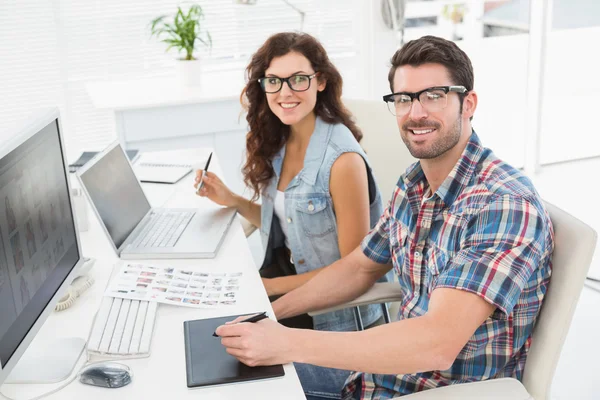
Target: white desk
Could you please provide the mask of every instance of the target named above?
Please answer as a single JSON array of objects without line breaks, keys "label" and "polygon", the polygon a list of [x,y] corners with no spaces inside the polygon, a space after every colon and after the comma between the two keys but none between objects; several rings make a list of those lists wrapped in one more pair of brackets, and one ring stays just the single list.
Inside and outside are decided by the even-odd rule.
[{"label": "white desk", "polygon": [[[76,381],[48,398],[53,399],[134,399],[232,399],[236,398],[253,399],[305,399],[293,365],[284,365],[286,375],[282,378],[189,390],[186,385],[186,376],[183,331],[183,321],[187,320],[232,315],[266,310],[273,312],[250,252],[240,222],[235,220],[216,258],[203,260],[150,261],[146,262],[208,267],[221,271],[244,271],[238,305],[224,309],[197,309],[159,304],[150,357],[146,358],[121,361],[132,368],[134,376],[131,385],[117,389],[106,389],[85,385]],[[43,344],[49,339],[71,336],[87,337],[113,267],[118,260],[101,228],[95,215],[89,210],[89,230],[81,234],[83,255],[97,258],[91,274],[96,280],[95,285],[81,296],[74,305],[66,311],[53,313],[37,335],[32,346]],[[165,205],[180,207],[217,207],[208,200],[195,195],[192,186],[193,175],[191,173],[176,185],[145,184],[144,188],[153,206],[158,206],[168,199]],[[60,385],[2,385],[2,392],[15,399],[29,398],[49,391]],[[218,160],[213,159],[211,169],[219,171]]]}]

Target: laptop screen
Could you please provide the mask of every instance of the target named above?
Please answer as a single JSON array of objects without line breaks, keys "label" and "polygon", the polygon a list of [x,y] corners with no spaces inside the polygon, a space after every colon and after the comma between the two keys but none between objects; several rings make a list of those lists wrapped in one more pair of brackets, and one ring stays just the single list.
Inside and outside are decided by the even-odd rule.
[{"label": "laptop screen", "polygon": [[79,175],[91,199],[117,249],[119,248],[147,213],[150,211],[151,207],[141,187],[127,158],[120,145],[116,145],[99,159],[91,162],[95,163]]}]

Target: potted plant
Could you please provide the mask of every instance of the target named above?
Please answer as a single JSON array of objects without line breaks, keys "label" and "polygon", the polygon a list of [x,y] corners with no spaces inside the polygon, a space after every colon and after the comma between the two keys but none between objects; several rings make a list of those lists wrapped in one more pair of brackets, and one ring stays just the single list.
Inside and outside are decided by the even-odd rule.
[{"label": "potted plant", "polygon": [[151,22],[151,36],[155,36],[168,45],[166,52],[174,48],[180,52],[185,52],[185,56],[177,60],[178,74],[183,84],[188,85],[198,85],[201,81],[200,61],[193,52],[200,46],[204,46],[210,51],[212,47],[212,39],[209,32],[201,25],[205,15],[200,5],[194,3],[186,12],[179,6],[174,16],[170,20],[168,15],[163,15],[156,18]]},{"label": "potted plant", "polygon": [[458,34],[458,24],[462,23],[465,15],[468,10],[466,5],[462,4],[455,4],[451,5],[445,5],[442,11],[442,15],[449,20],[452,24],[452,40],[458,40],[462,39]]}]

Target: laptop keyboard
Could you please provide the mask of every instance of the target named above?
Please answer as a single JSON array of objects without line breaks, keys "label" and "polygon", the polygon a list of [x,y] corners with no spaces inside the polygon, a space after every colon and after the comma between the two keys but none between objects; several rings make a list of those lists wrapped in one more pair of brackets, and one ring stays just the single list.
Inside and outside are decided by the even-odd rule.
[{"label": "laptop keyboard", "polygon": [[139,248],[155,248],[174,247],[190,221],[194,217],[195,212],[176,212],[168,211],[156,215],[141,234],[134,240],[133,246]]}]

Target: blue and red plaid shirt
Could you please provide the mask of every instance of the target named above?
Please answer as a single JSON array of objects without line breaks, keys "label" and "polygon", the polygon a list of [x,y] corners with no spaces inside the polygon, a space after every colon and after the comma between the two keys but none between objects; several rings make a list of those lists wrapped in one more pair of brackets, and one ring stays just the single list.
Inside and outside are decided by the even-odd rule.
[{"label": "blue and red plaid shirt", "polygon": [[399,312],[399,319],[414,318],[426,314],[431,293],[437,288],[452,288],[474,293],[496,307],[495,312],[477,329],[448,370],[399,375],[353,373],[348,379],[342,393],[344,399],[385,399],[446,385],[506,377],[521,379],[531,341],[532,330],[550,279],[553,244],[552,224],[539,195],[528,178],[516,169],[498,159],[490,150],[483,147],[474,131],[461,157],[447,178],[432,197],[423,198],[430,188],[419,163],[412,164],[400,179],[388,207],[375,227],[362,242],[364,255],[379,263],[392,264],[404,293]]}]

